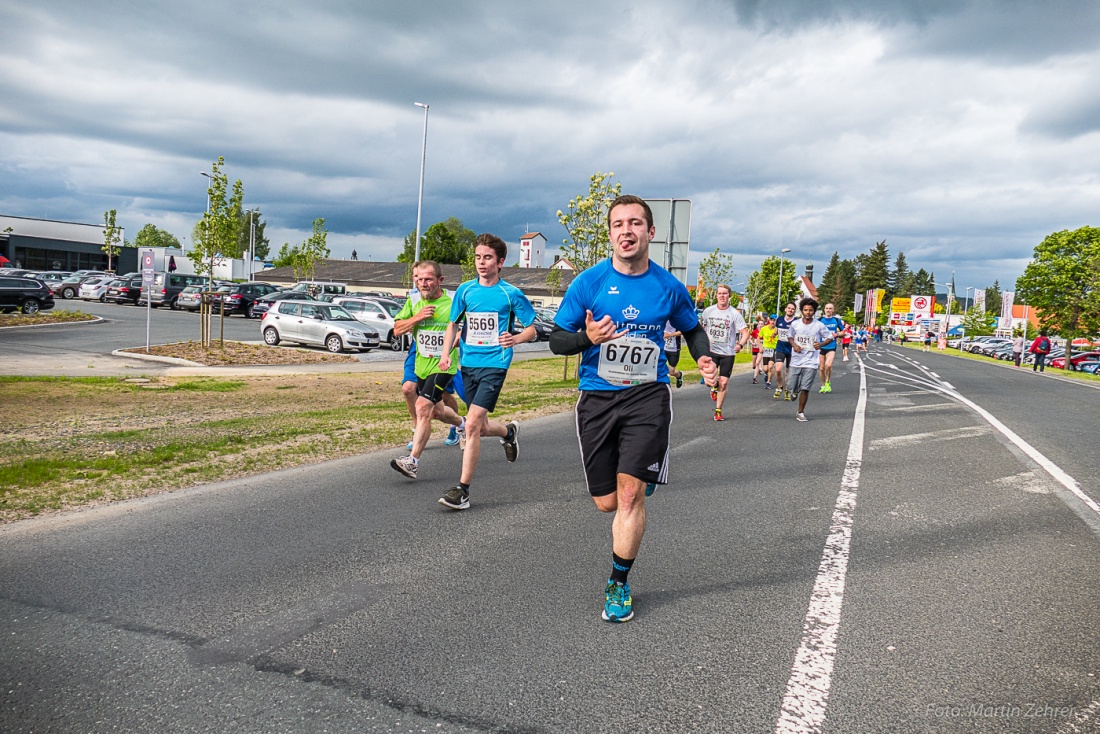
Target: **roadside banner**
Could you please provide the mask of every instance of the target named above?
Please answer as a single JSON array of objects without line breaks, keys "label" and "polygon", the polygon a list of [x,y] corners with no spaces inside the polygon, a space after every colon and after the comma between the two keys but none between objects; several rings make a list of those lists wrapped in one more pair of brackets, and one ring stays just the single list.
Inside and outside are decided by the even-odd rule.
[{"label": "roadside banner", "polygon": [[1015,292],[1004,291],[1006,292],[1002,292],[1001,315],[1001,319],[1009,319],[1011,322],[1012,314],[1012,308],[1014,301]]},{"label": "roadside banner", "polygon": [[859,313],[863,306],[864,295],[860,293],[856,293],[855,296],[853,312],[855,313]]},{"label": "roadside banner", "polygon": [[985,311],[985,289],[975,289],[974,294],[974,298],[972,306],[975,309],[981,311]]},{"label": "roadside banner", "polygon": [[911,306],[910,310],[919,317],[931,318],[934,308],[934,296],[926,295],[913,295],[911,299]]}]

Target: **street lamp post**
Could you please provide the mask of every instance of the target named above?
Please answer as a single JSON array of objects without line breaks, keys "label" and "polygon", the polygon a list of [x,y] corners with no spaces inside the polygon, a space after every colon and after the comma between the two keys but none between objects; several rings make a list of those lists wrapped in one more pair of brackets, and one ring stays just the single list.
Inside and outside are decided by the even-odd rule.
[{"label": "street lamp post", "polygon": [[414,263],[419,261],[420,245],[419,239],[421,228],[421,220],[423,197],[426,154],[427,129],[429,105],[424,103],[414,102],[415,106],[422,107],[424,111],[422,151],[422,157],[420,171],[419,189],[416,227],[414,245]]},{"label": "street lamp post", "polygon": [[964,319],[967,317],[970,300],[969,292],[976,289],[973,287],[967,287],[964,292],[964,295],[966,299],[966,303],[964,305]]},{"label": "street lamp post", "polygon": [[249,209],[248,211],[250,215],[250,239],[248,265],[248,281],[251,282],[254,278],[254,274],[253,270],[254,264],[255,234],[254,214],[256,213],[256,209]]},{"label": "street lamp post", "polygon": [[780,312],[782,285],[782,279],[784,259],[783,255],[792,251],[790,248],[783,248],[781,251],[780,261],[779,278],[777,285],[777,304],[775,313],[778,315]]}]

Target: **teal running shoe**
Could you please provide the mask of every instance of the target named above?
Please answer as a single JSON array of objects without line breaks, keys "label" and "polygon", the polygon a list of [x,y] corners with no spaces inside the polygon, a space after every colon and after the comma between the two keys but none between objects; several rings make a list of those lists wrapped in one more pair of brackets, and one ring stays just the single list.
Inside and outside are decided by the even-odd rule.
[{"label": "teal running shoe", "polygon": [[657,484],[651,482],[646,485],[645,496],[648,497],[652,495],[655,491],[657,487]]},{"label": "teal running shoe", "polygon": [[605,621],[616,623],[622,623],[628,621],[633,617],[632,598],[629,583],[619,583],[609,580],[605,594],[605,606],[602,616]]},{"label": "teal running shoe", "polygon": [[448,433],[444,443],[448,446],[452,446],[459,443],[459,437],[457,429],[455,426],[451,426]]}]

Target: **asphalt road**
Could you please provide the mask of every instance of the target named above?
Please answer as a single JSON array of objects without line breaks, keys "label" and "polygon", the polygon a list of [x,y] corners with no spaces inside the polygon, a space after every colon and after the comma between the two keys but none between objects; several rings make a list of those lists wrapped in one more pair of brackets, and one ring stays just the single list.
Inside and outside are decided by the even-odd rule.
[{"label": "asphalt road", "polygon": [[602,587],[610,566],[609,521],[585,495],[571,414],[524,423],[519,461],[508,465],[495,441],[485,443],[469,511],[451,514],[435,502],[459,471],[458,449],[432,444],[414,483],[389,469],[389,451],[0,528],[0,611],[6,635],[0,653],[2,731],[287,731],[1032,732],[1100,732],[1100,567],[1097,563],[1100,485],[1095,469],[1100,392],[1093,386],[933,353],[875,345],[867,359],[838,364],[831,395],[810,395],[808,424],[795,422],[793,408],[738,374],[724,424],[712,422],[708,392],[696,384],[675,392],[671,483],[649,499],[646,540],[632,574],[637,618],[624,626],[601,622]]}]

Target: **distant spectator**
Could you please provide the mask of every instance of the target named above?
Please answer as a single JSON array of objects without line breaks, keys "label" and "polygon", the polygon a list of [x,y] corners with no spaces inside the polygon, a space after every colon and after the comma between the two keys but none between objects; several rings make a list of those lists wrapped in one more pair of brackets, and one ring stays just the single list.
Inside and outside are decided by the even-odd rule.
[{"label": "distant spectator", "polygon": [[1033,371],[1044,372],[1045,368],[1045,363],[1047,356],[1051,350],[1051,341],[1048,336],[1046,329],[1042,329],[1039,336],[1033,342],[1030,348],[1030,352],[1036,356],[1033,365]]},{"label": "distant spectator", "polygon": [[1022,355],[1025,344],[1024,336],[1020,333],[1013,339],[1012,346],[1014,362],[1016,367],[1021,367]]},{"label": "distant spectator", "polygon": [[358,260],[357,251],[353,249],[352,253],[351,254],[351,260],[356,261]]}]

